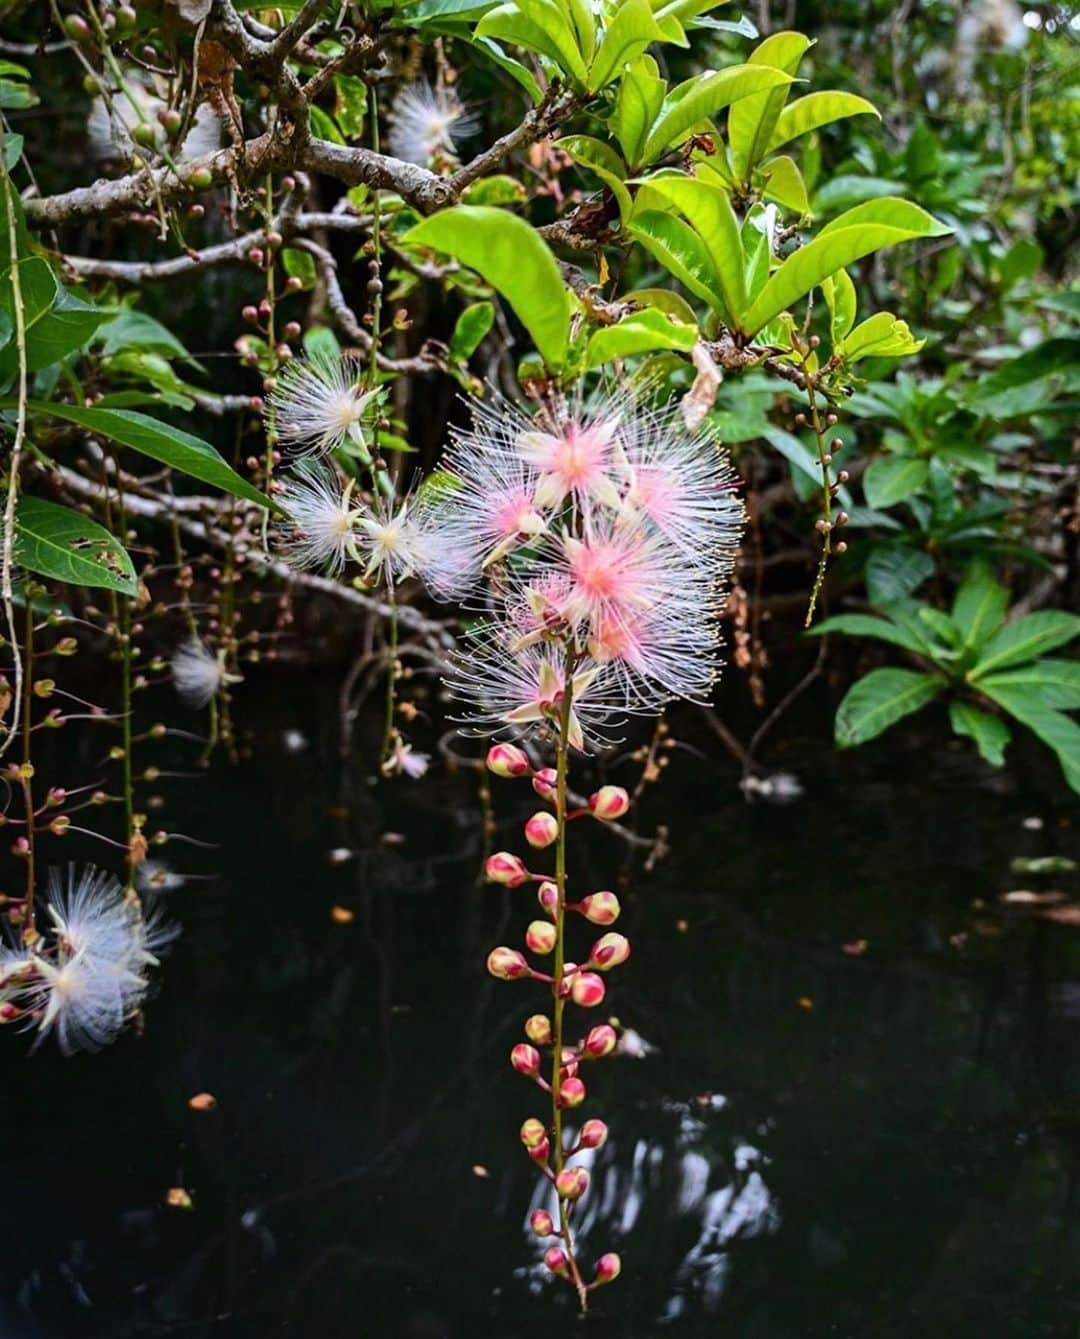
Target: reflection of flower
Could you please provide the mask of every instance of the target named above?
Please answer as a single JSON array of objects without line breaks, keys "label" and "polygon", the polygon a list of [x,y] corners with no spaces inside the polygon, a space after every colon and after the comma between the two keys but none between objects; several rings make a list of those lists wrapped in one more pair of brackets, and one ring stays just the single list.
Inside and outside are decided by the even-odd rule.
[{"label": "reflection of flower", "polygon": [[455,140],[464,140],[474,133],[476,122],[453,92],[443,88],[433,89],[425,82],[418,82],[399,93],[393,104],[390,116],[391,126],[388,138],[389,151],[395,157],[427,168],[439,154],[453,157],[456,153]]},{"label": "reflection of flower", "polygon": [[9,1017],[24,1016],[37,1027],[37,1044],[54,1033],[62,1051],[95,1050],[113,1041],[129,1018],[140,1008],[149,987],[148,971],[176,936],[176,928],[166,921],[156,905],[145,906],[125,892],[115,877],[90,867],[79,870],[72,865],[64,878],[52,873],[44,897],[50,934],[16,948],[5,947],[0,954],[0,997]]}]

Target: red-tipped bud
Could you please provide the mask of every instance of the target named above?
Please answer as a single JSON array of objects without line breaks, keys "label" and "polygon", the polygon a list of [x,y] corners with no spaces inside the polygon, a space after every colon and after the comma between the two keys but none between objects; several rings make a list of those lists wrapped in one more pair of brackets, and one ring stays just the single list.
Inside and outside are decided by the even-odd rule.
[{"label": "red-tipped bud", "polygon": [[578,964],[569,961],[564,963],[564,973],[559,985],[559,993],[561,997],[566,998],[570,996],[571,992],[572,983],[574,976],[578,969]]},{"label": "red-tipped bud", "polygon": [[548,921],[537,920],[530,923],[526,931],[525,942],[528,949],[536,954],[545,955],[552,953],[556,943],[557,933],[555,925]]},{"label": "red-tipped bud", "polygon": [[621,1258],[616,1252],[608,1252],[601,1256],[597,1263],[593,1286],[598,1287],[613,1281],[618,1277],[621,1271]]},{"label": "red-tipped bud", "polygon": [[586,1121],[581,1129],[578,1142],[581,1148],[600,1148],[608,1139],[608,1127],[603,1120],[594,1118]]},{"label": "red-tipped bud", "polygon": [[532,780],[532,786],[537,795],[548,800],[555,798],[557,787],[557,772],[552,768],[545,768],[534,773]]},{"label": "red-tipped bud", "polygon": [[583,1167],[578,1166],[565,1169],[556,1176],[555,1187],[558,1194],[561,1198],[572,1200],[579,1199],[588,1190],[590,1178],[588,1171]]},{"label": "red-tipped bud", "polygon": [[583,897],[580,905],[582,912],[591,923],[604,926],[614,923],[621,911],[619,900],[613,892],[607,891],[600,891]]},{"label": "red-tipped bud", "polygon": [[550,1045],[552,1038],[552,1028],[550,1019],[545,1014],[537,1014],[529,1017],[524,1026],[525,1034],[531,1042],[539,1046]]},{"label": "red-tipped bud", "polygon": [[562,1107],[571,1108],[579,1106],[586,1098],[586,1087],[582,1080],[576,1076],[569,1076],[562,1081],[559,1087],[559,1102]]},{"label": "red-tipped bud", "polygon": [[544,811],[540,811],[531,816],[525,824],[525,837],[531,847],[541,849],[553,844],[558,838],[558,822],[552,814]]},{"label": "red-tipped bud", "polygon": [[550,1143],[546,1136],[539,1144],[527,1150],[531,1160],[539,1166],[545,1166],[549,1160],[550,1150]]},{"label": "red-tipped bud", "polygon": [[528,871],[522,860],[517,856],[508,852],[497,852],[488,858],[485,865],[486,878],[491,882],[505,885],[512,888],[519,886],[528,880]]},{"label": "red-tipped bud", "polygon": [[556,884],[546,880],[538,888],[538,900],[543,910],[554,917],[557,911],[558,903],[558,889]]},{"label": "red-tipped bud", "polygon": [[529,974],[530,969],[526,959],[520,952],[505,946],[501,946],[492,950],[487,959],[487,968],[490,974],[498,979],[508,981],[518,979]]},{"label": "red-tipped bud", "polygon": [[630,804],[629,793],[622,787],[608,785],[602,787],[589,797],[588,805],[595,818],[607,821],[617,819],[626,813]]},{"label": "red-tipped bud", "polygon": [[629,940],[624,936],[616,932],[611,932],[601,937],[593,946],[590,953],[590,963],[598,969],[606,971],[625,962],[629,958],[631,949]]},{"label": "red-tipped bud", "polygon": [[531,770],[528,758],[522,750],[511,744],[499,743],[489,749],[486,761],[488,769],[500,777],[507,778],[519,777],[527,774]]},{"label": "red-tipped bud", "polygon": [[535,1235],[540,1238],[556,1235],[556,1230],[551,1215],[546,1210],[538,1209],[533,1211],[530,1217],[530,1225]]},{"label": "red-tipped bud", "polygon": [[545,1251],[544,1258],[544,1264],[553,1274],[566,1275],[568,1270],[568,1262],[566,1252],[559,1246],[552,1246]]},{"label": "red-tipped bud", "polygon": [[540,1054],[534,1047],[525,1043],[519,1043],[512,1048],[510,1059],[513,1067],[519,1074],[532,1079],[539,1073],[541,1061]]},{"label": "red-tipped bud", "polygon": [[591,1058],[604,1058],[615,1050],[617,1043],[617,1034],[612,1026],[604,1024],[592,1028],[587,1035],[584,1042],[584,1052]]},{"label": "red-tipped bud", "polygon": [[525,1147],[530,1149],[538,1147],[542,1143],[546,1141],[547,1136],[544,1124],[537,1118],[528,1118],[522,1124],[519,1132],[521,1141]]},{"label": "red-tipped bud", "polygon": [[574,1002],[582,1007],[589,1008],[596,1007],[603,1001],[605,994],[605,986],[603,980],[593,972],[580,972],[573,977],[571,985],[571,996]]}]

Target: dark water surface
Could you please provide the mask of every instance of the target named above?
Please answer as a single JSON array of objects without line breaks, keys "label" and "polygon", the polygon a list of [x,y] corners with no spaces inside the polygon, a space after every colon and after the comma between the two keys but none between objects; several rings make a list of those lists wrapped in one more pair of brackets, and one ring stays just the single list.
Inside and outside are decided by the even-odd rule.
[{"label": "dark water surface", "polygon": [[[1080,852],[1061,780],[1038,757],[1005,780],[931,734],[836,757],[824,739],[830,703],[812,693],[787,725],[778,764],[798,775],[807,793],[789,805],[747,804],[728,760],[678,754],[640,812],[643,828],[670,823],[674,853],[651,875],[633,871],[622,902],[635,957],[610,978],[609,1008],[656,1050],[594,1068],[586,1114],[606,1117],[613,1135],[596,1164],[582,1254],[619,1249],[625,1272],[579,1327],[564,1286],[547,1286],[525,1223],[536,1180],[515,1136],[520,1119],[541,1109],[505,1059],[525,1016],[544,1004],[537,987],[494,983],[482,971],[487,948],[519,939],[534,906],[530,893],[477,886],[479,812],[472,773],[369,786],[359,763],[344,772],[336,751],[333,676],[246,684],[241,716],[256,745],[253,759],[170,791],[161,824],[220,844],[216,852],[168,848],[176,868],[217,874],[169,895],[186,933],[166,966],[144,1037],[128,1036],[103,1055],[65,1059],[46,1049],[27,1060],[24,1036],[0,1035],[5,1095],[2,1337],[287,1335],[315,1339],[513,1339],[517,1336],[738,1336],[742,1339],[1075,1336],[1079,1331],[1080,963],[1077,930],[1002,905],[1000,893],[1019,888],[1080,893],[1077,875],[1009,872],[1014,858]],[[576,887],[616,887],[626,848],[593,824],[576,839]],[[528,788],[495,783],[506,845],[531,807]],[[217,1096],[217,1111],[196,1115],[187,1100],[203,1090]],[[193,1212],[165,1207],[171,1186],[191,1193]],[[701,721],[685,717],[681,735],[704,746]],[[308,746],[290,753],[288,731],[301,731]]]}]

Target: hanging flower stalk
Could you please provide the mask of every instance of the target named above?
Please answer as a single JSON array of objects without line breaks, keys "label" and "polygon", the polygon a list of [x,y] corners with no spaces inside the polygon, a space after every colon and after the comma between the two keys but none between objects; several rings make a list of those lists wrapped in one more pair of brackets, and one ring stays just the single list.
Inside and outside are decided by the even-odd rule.
[{"label": "hanging flower stalk", "polygon": [[[614,892],[571,892],[567,860],[567,827],[578,818],[615,821],[630,808],[626,790],[605,784],[581,807],[569,808],[570,753],[596,749],[629,714],[656,714],[674,697],[705,701],[719,670],[719,619],[743,517],[728,466],[708,431],[688,430],[676,405],[653,411],[634,393],[602,394],[592,407],[553,400],[535,420],[505,401],[475,408],[472,430],[458,434],[446,452],[445,470],[421,498],[421,525],[428,538],[420,570],[436,594],[482,605],[489,618],[459,652],[448,684],[482,732],[531,732],[554,749],[554,765],[535,769],[525,751],[509,741],[491,746],[486,765],[498,777],[528,779],[545,805],[524,824],[525,840],[534,851],[554,847],[554,872],[535,872],[517,853],[498,851],[485,862],[488,880],[514,889],[535,883],[542,915],[525,930],[524,949],[552,966],[542,971],[521,950],[501,945],[488,954],[487,970],[501,981],[538,981],[551,993],[550,1013],[533,1014],[510,1057],[513,1068],[548,1096],[547,1114],[526,1120],[519,1134],[529,1156],[553,1186],[558,1215],[538,1208],[530,1222],[538,1237],[552,1240],[543,1257],[548,1270],[572,1283],[584,1311],[590,1291],[616,1278],[622,1265],[614,1252],[601,1253],[587,1282],[574,1237],[574,1212],[589,1188],[589,1171],[573,1159],[607,1141],[606,1123],[593,1117],[569,1135],[564,1116],[585,1102],[587,1068],[615,1051],[618,1035],[609,1024],[575,1028],[567,1008],[595,1009],[606,998],[605,974],[630,957],[630,942],[611,927],[621,911]],[[581,965],[567,959],[570,918],[604,928]]]}]

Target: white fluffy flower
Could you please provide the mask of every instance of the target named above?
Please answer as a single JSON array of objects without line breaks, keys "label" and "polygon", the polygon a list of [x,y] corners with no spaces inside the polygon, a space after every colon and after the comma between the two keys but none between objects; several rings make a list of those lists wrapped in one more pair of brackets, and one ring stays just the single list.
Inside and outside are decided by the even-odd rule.
[{"label": "white fluffy flower", "polygon": [[391,125],[388,137],[388,149],[394,157],[426,167],[440,154],[450,157],[456,156],[456,142],[466,139],[475,132],[476,122],[453,92],[442,88],[433,90],[428,83],[421,81],[405,89],[397,96],[390,114]]},{"label": "white fluffy flower", "polygon": [[361,368],[356,358],[317,354],[306,358],[289,361],[278,374],[267,404],[273,413],[276,435],[284,445],[318,454],[329,454],[348,440],[358,445],[362,443],[361,425],[365,411],[376,393],[363,390],[359,384]]},{"label": "white fluffy flower", "polygon": [[226,673],[223,654],[212,652],[203,642],[193,637],[183,644],[174,652],[171,662],[173,682],[178,694],[185,705],[195,708],[205,707],[214,699],[224,684],[240,682],[240,677]]},{"label": "white fluffy flower", "polygon": [[361,534],[361,552],[366,561],[365,579],[369,580],[378,575],[389,585],[418,572],[424,567],[430,538],[415,517],[413,499],[407,498],[395,504],[379,500],[372,511],[358,516],[356,524]]},{"label": "white fluffy flower", "polygon": [[293,474],[284,478],[277,499],[291,518],[291,522],[277,526],[278,545],[288,563],[300,569],[326,569],[333,575],[339,575],[354,548],[356,512],[350,504],[351,483],[343,489],[336,473],[330,468],[314,462],[304,462]]},{"label": "white fluffy flower", "polygon": [[159,151],[167,147],[177,161],[187,161],[217,152],[221,145],[221,121],[207,102],[198,108],[183,142],[173,146],[157,117],[168,105],[158,92],[130,72],[125,72],[125,78],[133,98],[139,109],[138,115],[126,93],[118,91],[106,98],[99,96],[93,100],[87,122],[87,132],[90,154],[98,161],[128,165],[143,148],[132,140],[130,132],[140,121],[154,132],[154,148]]}]

